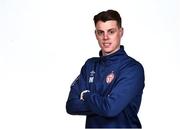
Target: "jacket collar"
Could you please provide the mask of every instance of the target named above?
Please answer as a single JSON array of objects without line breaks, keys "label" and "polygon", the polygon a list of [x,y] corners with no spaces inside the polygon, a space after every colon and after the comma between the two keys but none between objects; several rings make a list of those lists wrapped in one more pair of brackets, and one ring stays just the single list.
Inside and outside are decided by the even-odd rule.
[{"label": "jacket collar", "polygon": [[124,49],[124,47],[125,46],[121,45],[119,50],[109,55],[104,56],[102,55],[102,51],[99,52],[100,60],[102,63],[108,64],[108,65],[119,61],[123,59],[125,54],[126,55],[127,55]]}]

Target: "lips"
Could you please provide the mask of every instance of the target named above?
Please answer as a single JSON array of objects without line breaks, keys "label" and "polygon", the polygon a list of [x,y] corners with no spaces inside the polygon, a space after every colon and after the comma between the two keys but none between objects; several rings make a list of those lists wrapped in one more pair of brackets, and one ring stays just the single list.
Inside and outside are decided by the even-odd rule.
[{"label": "lips", "polygon": [[107,48],[111,46],[111,43],[103,43],[103,45],[106,49]]}]

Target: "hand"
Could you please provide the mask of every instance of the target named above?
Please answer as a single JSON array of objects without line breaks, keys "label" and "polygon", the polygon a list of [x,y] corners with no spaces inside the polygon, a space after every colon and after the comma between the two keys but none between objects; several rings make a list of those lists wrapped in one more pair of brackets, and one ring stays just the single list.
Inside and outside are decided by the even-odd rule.
[{"label": "hand", "polygon": [[80,100],[84,101],[83,95],[88,92],[91,92],[89,90],[85,90],[81,92],[80,96]]}]

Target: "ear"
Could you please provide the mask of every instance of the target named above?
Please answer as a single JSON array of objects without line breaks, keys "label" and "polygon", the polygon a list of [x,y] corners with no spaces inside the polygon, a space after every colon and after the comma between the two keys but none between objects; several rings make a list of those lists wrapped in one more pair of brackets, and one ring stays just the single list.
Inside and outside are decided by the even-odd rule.
[{"label": "ear", "polygon": [[120,28],[120,32],[121,38],[123,36],[124,32],[124,28],[122,27]]},{"label": "ear", "polygon": [[96,30],[94,31],[96,38],[97,40],[97,31]]}]

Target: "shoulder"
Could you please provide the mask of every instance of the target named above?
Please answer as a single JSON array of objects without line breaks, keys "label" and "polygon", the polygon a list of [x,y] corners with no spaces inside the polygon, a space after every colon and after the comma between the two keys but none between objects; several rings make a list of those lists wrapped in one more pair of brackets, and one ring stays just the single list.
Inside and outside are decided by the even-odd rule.
[{"label": "shoulder", "polygon": [[144,73],[144,69],[142,64],[140,62],[129,56],[127,58],[126,66],[125,64],[124,70],[127,70],[133,72],[140,72]]},{"label": "shoulder", "polygon": [[94,57],[87,59],[85,63],[85,65],[92,65],[98,62],[99,58],[97,57]]},{"label": "shoulder", "polygon": [[85,71],[92,69],[98,61],[98,57],[94,57],[87,59],[82,67],[82,71],[86,70]]}]

